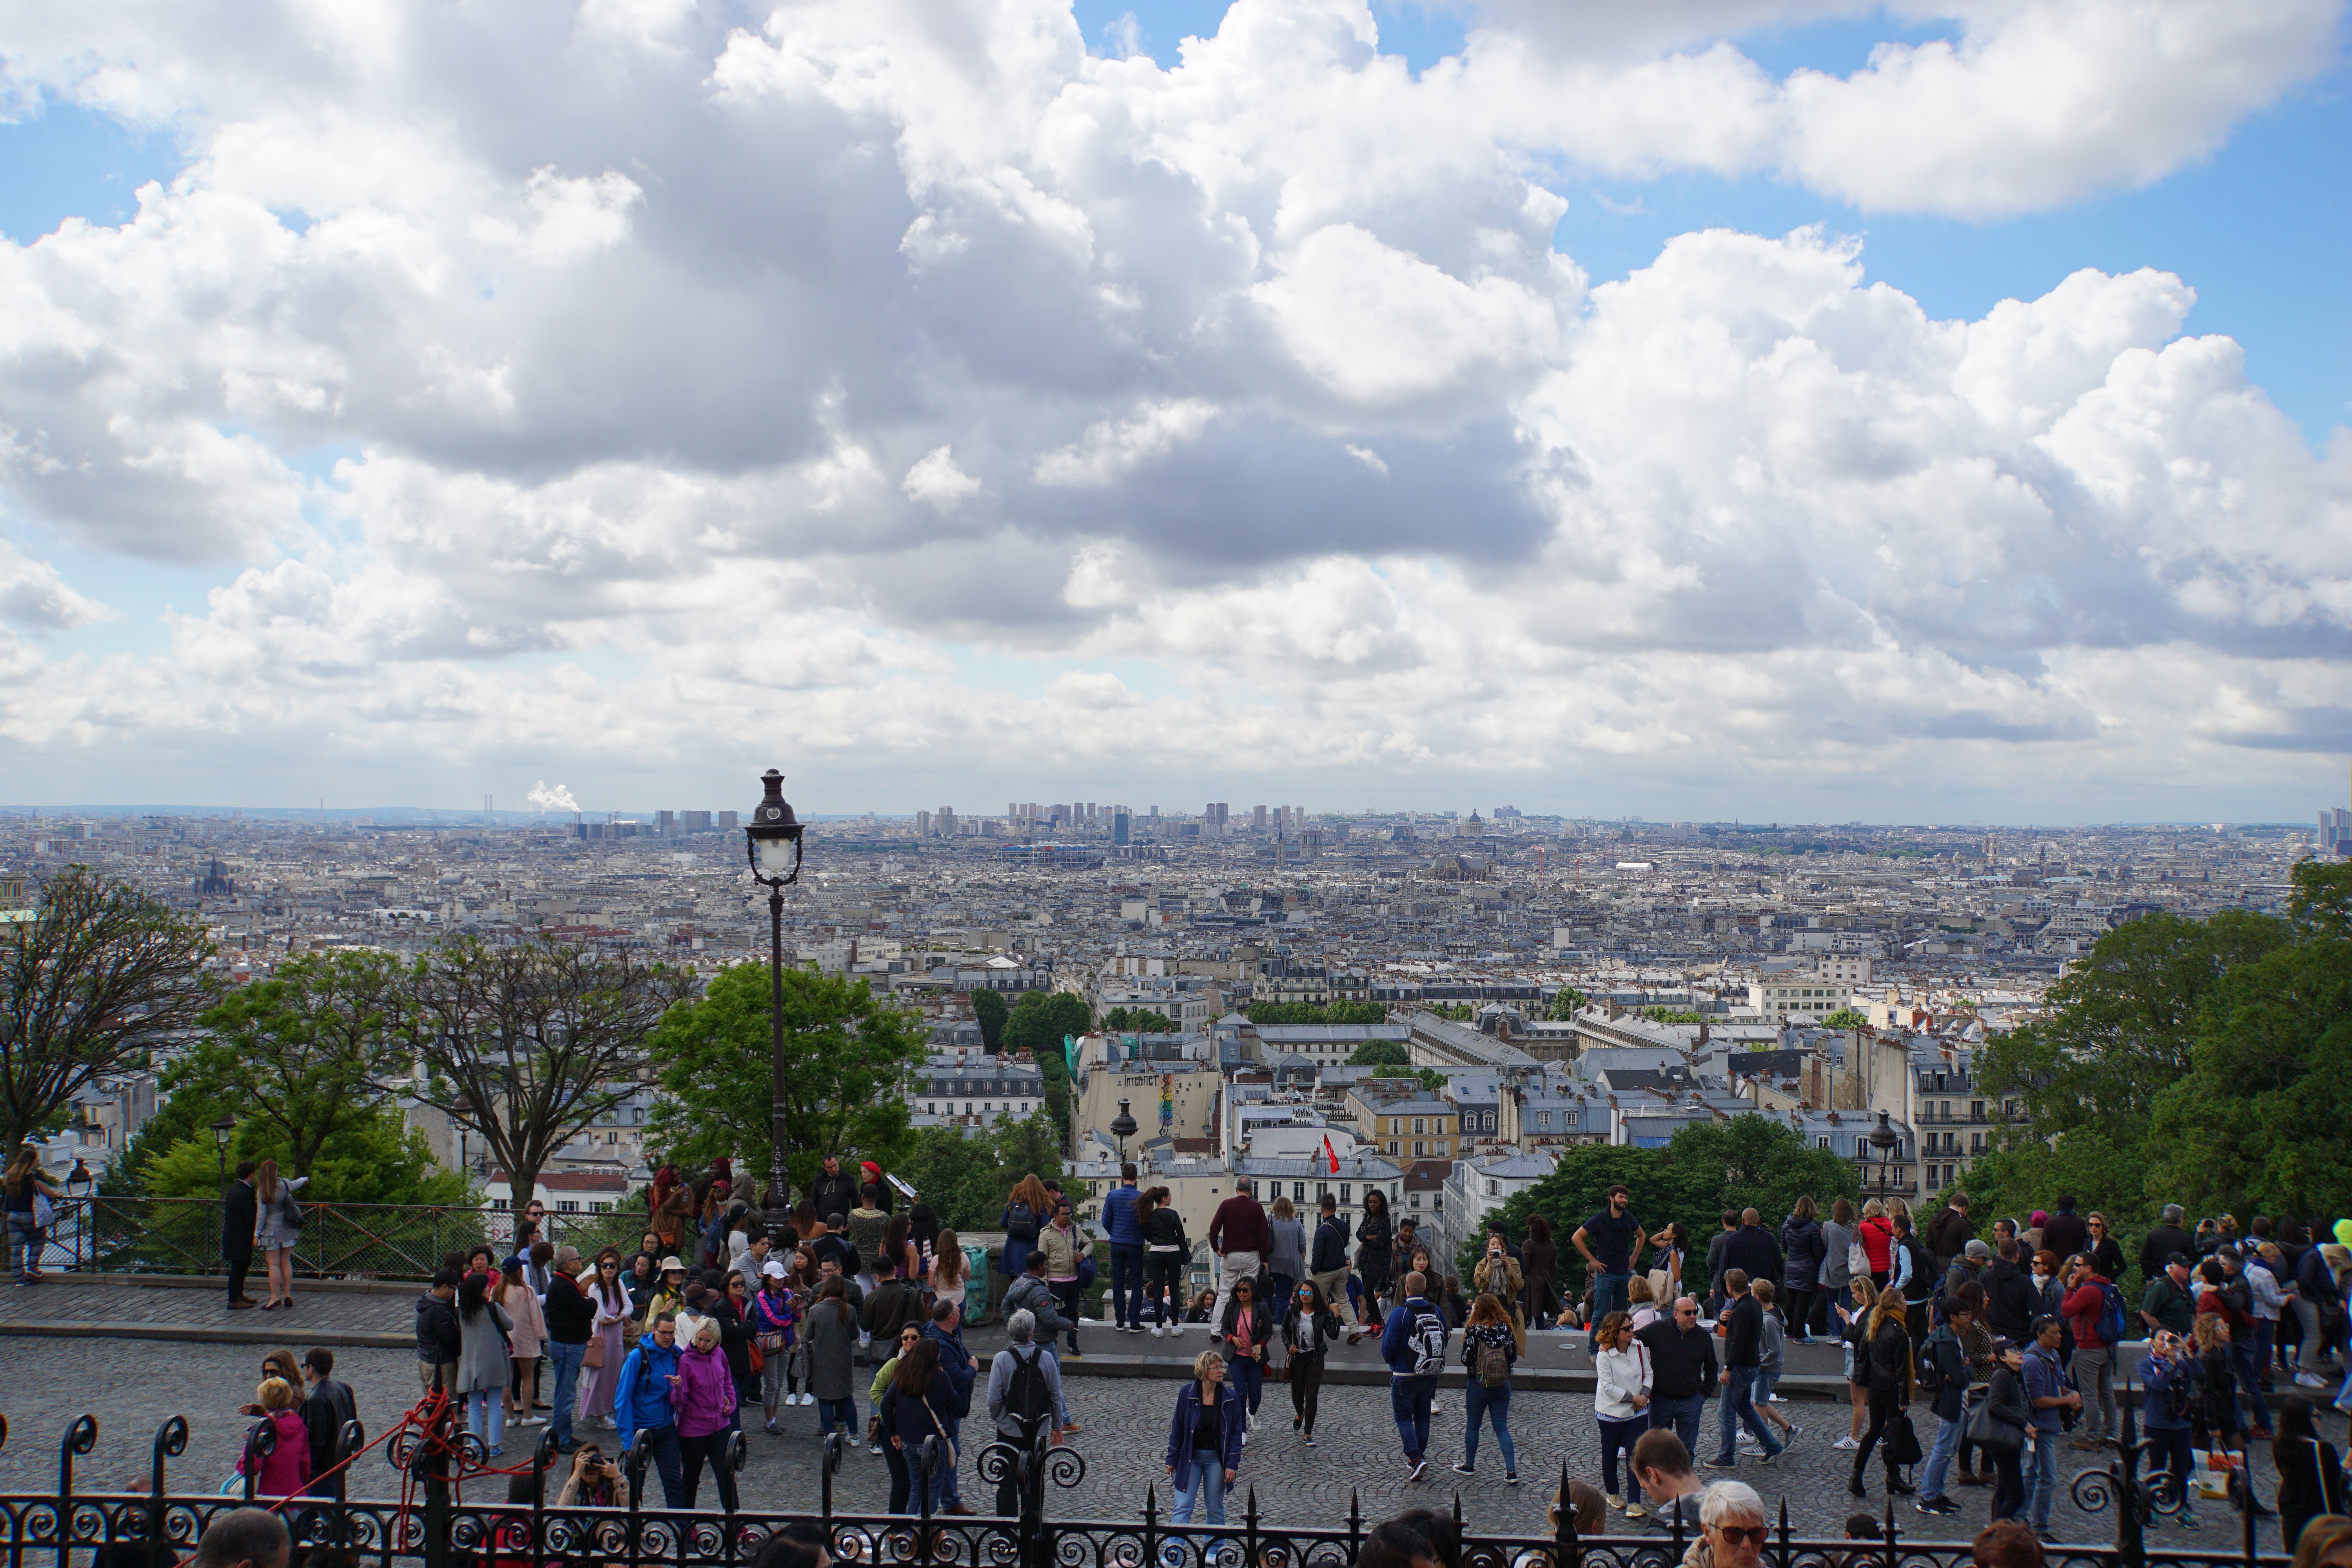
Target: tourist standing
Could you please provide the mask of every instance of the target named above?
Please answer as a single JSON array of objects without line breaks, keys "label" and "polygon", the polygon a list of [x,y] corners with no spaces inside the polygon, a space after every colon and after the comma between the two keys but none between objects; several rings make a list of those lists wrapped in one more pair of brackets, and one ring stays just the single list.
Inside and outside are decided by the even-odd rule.
[{"label": "tourist standing", "polygon": [[1894,1228],[1882,1200],[1874,1198],[1866,1201],[1862,1211],[1862,1219],[1856,1229],[1856,1239],[1862,1247],[1874,1287],[1883,1292],[1892,1277],[1893,1262]]},{"label": "tourist standing", "polygon": [[[1246,1428],[1246,1415],[1236,1391],[1226,1382],[1224,1360],[1215,1350],[1204,1350],[1194,1361],[1193,1376],[1178,1392],[1163,1458],[1165,1471],[1177,1488],[1171,1521],[1179,1525],[1190,1524],[1198,1507],[1204,1502],[1207,1524],[1225,1524],[1225,1496],[1237,1476]],[[1213,1552],[1202,1551],[1200,1560],[1209,1562]]]},{"label": "tourist standing", "polygon": [[579,1284],[581,1263],[576,1250],[567,1245],[553,1258],[542,1307],[547,1357],[555,1377],[550,1423],[561,1448],[568,1450],[577,1443],[572,1418],[577,1405],[579,1374],[585,1361],[588,1343],[594,1332],[595,1305]]},{"label": "tourist standing", "polygon": [[1213,1323],[1223,1323],[1224,1308],[1237,1280],[1256,1275],[1270,1244],[1265,1211],[1255,1197],[1252,1179],[1244,1176],[1235,1181],[1234,1194],[1218,1205],[1207,1230],[1207,1240],[1218,1261],[1217,1292],[1211,1310]]},{"label": "tourist standing", "polygon": [[1916,1506],[1921,1513],[1933,1516],[1958,1513],[1960,1506],[1945,1493],[1951,1465],[1965,1428],[1972,1370],[1966,1340],[1974,1326],[1974,1300],[1981,1297],[1970,1288],[1970,1294],[1948,1302],[1941,1321],[1929,1335],[1921,1355],[1922,1372],[1931,1394],[1939,1426],[1926,1462]]},{"label": "tourist standing", "polygon": [[1366,1186],[1362,1217],[1356,1228],[1355,1238],[1358,1244],[1356,1269],[1370,1310],[1378,1310],[1377,1303],[1386,1296],[1389,1287],[1394,1243],[1394,1231],[1385,1194],[1379,1187]]},{"label": "tourist standing", "polygon": [[2196,1529],[2200,1521],[2189,1504],[2194,1464],[2190,1429],[2201,1395],[2202,1368],[2193,1346],[2184,1334],[2160,1328],[2152,1334],[2148,1353],[2141,1359],[2137,1370],[2142,1390],[2141,1410],[2147,1440],[2154,1448],[2149,1468],[2151,1479],[2159,1464],[2171,1477],[2172,1492],[2181,1505],[2172,1517],[2184,1529]]},{"label": "tourist standing", "polygon": [[1786,1318],[1790,1335],[1799,1343],[1809,1342],[1813,1312],[1813,1300],[1826,1258],[1825,1240],[1813,1199],[1810,1195],[1798,1197],[1782,1226],[1781,1238],[1787,1291]]},{"label": "tourist standing", "polygon": [[625,1352],[628,1323],[632,1321],[631,1300],[621,1274],[621,1261],[616,1250],[608,1247],[597,1255],[593,1278],[586,1292],[592,1309],[591,1338],[583,1354],[582,1387],[573,1413],[573,1423],[593,1422],[611,1426],[614,1397],[620,1365]]},{"label": "tourist standing", "polygon": [[1026,1270],[1028,1255],[1052,1210],[1046,1192],[1034,1172],[1023,1176],[1010,1193],[999,1222],[1006,1238],[998,1266],[1008,1279],[1017,1280]]},{"label": "tourist standing", "polygon": [[308,1435],[310,1458],[309,1491],[317,1496],[333,1496],[335,1481],[328,1473],[335,1468],[343,1426],[358,1420],[355,1397],[349,1385],[331,1377],[334,1362],[332,1352],[320,1346],[305,1352],[301,1371],[308,1388],[299,1411]]},{"label": "tourist standing", "polygon": [[1955,1260],[1963,1255],[1968,1242],[1974,1237],[1974,1228],[1969,1217],[1969,1203],[1966,1194],[1954,1192],[1927,1222],[1922,1233],[1922,1238],[1930,1254],[1937,1273],[1939,1278],[1948,1272]]},{"label": "tourist standing", "polygon": [[1903,1481],[1890,1426],[1910,1404],[1913,1388],[1912,1342],[1906,1328],[1904,1296],[1891,1287],[1880,1292],[1870,1319],[1865,1342],[1869,1426],[1854,1453],[1848,1489],[1852,1496],[1867,1497],[1864,1475],[1873,1448],[1885,1436],[1885,1464],[1886,1491],[1891,1495],[1909,1495],[1914,1489]]},{"label": "tourist standing", "polygon": [[1318,1199],[1318,1215],[1307,1261],[1309,1276],[1321,1300],[1336,1313],[1343,1300],[1350,1272],[1349,1254],[1349,1236],[1346,1226],[1338,1217],[1334,1195],[1325,1191]]},{"label": "tourist standing", "polygon": [[732,1467],[727,1463],[728,1440],[738,1420],[738,1383],[723,1351],[721,1325],[715,1318],[701,1319],[691,1345],[680,1355],[670,1390],[683,1472],[683,1508],[693,1509],[706,1461],[715,1474],[722,1507],[731,1515],[739,1507]]},{"label": "tourist standing", "polygon": [[677,1385],[680,1356],[676,1342],[677,1319],[667,1310],[657,1313],[636,1345],[625,1359],[614,1399],[617,1438],[625,1453],[643,1443],[660,1477],[666,1507],[674,1510],[684,1507],[683,1462],[670,1391]]},{"label": "tourist standing", "polygon": [[1851,1406],[1849,1433],[1832,1446],[1844,1451],[1859,1448],[1866,1419],[1869,1384],[1867,1348],[1871,1315],[1879,1293],[1866,1272],[1854,1272],[1848,1280],[1848,1290],[1853,1305],[1839,1301],[1834,1308],[1843,1346],[1843,1372],[1848,1383]]},{"label": "tourist standing", "polygon": [[2311,1402],[2294,1396],[2283,1404],[2271,1455],[2279,1479],[2275,1496],[2284,1544],[2292,1547],[2299,1539],[2306,1524],[2316,1515],[2347,1513],[2347,1479],[2337,1449],[2319,1437]]},{"label": "tourist standing", "polygon": [[247,1471],[247,1456],[241,1454],[236,1468],[238,1476],[254,1474],[256,1496],[291,1497],[300,1494],[311,1477],[310,1435],[296,1408],[297,1397],[294,1388],[281,1377],[264,1378],[256,1390],[255,1403],[262,1412],[261,1420],[272,1428],[276,1443],[270,1452],[258,1458],[257,1473]]},{"label": "tourist standing", "polygon": [[1113,1321],[1118,1331],[1140,1332],[1145,1247],[1145,1240],[1136,1206],[1140,1196],[1137,1184],[1137,1167],[1131,1163],[1121,1163],[1119,1184],[1104,1199],[1101,1216],[1109,1247]]},{"label": "tourist standing", "polygon": [[1515,1451],[1508,1422],[1511,1390],[1511,1371],[1518,1348],[1517,1333],[1498,1296],[1489,1289],[1479,1294],[1472,1307],[1463,1332],[1462,1363],[1467,1374],[1464,1458],[1454,1468],[1458,1474],[1475,1474],[1482,1419],[1490,1421],[1505,1464],[1505,1483],[1517,1485]]},{"label": "tourist standing", "polygon": [[[1025,1451],[1056,1419],[1064,1401],[1057,1362],[1034,1342],[1036,1324],[1034,1313],[1022,1310],[1011,1313],[1004,1323],[1010,1344],[992,1360],[986,1405],[999,1437]],[[1004,1466],[996,1494],[996,1513],[1001,1517],[1016,1517],[1021,1510],[1013,1467]]]},{"label": "tourist standing", "polygon": [[264,1255],[269,1295],[261,1309],[291,1308],[292,1251],[299,1240],[303,1215],[295,1194],[308,1181],[308,1177],[281,1178],[275,1159],[264,1159],[257,1169],[255,1185],[257,1212],[257,1248]]},{"label": "tourist standing", "polygon": [[1618,1464],[1621,1454],[1625,1461],[1622,1491],[1617,1505],[1628,1519],[1644,1517],[1632,1452],[1643,1433],[1650,1429],[1654,1381],[1650,1351],[1623,1312],[1612,1312],[1598,1326],[1594,1361],[1596,1382],[1593,1408],[1601,1443],[1604,1498],[1619,1492]]},{"label": "tourist standing", "polygon": [[763,1268],[760,1291],[752,1298],[751,1311],[755,1341],[762,1354],[761,1395],[766,1431],[773,1436],[782,1434],[776,1414],[780,1405],[801,1403],[794,1366],[797,1348],[794,1342],[800,1312],[789,1273],[782,1263],[772,1258]]},{"label": "tourist standing", "polygon": [[1604,1207],[1579,1227],[1570,1239],[1589,1268],[1593,1286],[1592,1317],[1596,1329],[1588,1338],[1588,1352],[1597,1344],[1597,1322],[1609,1312],[1626,1307],[1626,1286],[1647,1238],[1632,1209],[1630,1190],[1620,1184],[1607,1189]]},{"label": "tourist standing", "polygon": [[818,1405],[820,1436],[840,1427],[853,1442],[858,1437],[858,1422],[854,1395],[854,1359],[858,1331],[856,1317],[847,1301],[847,1281],[835,1274],[821,1284],[817,1299],[803,1320],[807,1342],[809,1388]]},{"label": "tourist standing", "polygon": [[926,1279],[927,1293],[931,1303],[950,1302],[961,1309],[965,1305],[970,1261],[964,1253],[958,1234],[950,1229],[940,1229],[934,1235],[930,1247],[929,1270]]},{"label": "tourist standing", "polygon": [[1315,1281],[1308,1280],[1300,1282],[1288,1297],[1279,1331],[1288,1360],[1290,1390],[1294,1409],[1293,1427],[1307,1447],[1315,1447],[1314,1428],[1328,1342],[1338,1339],[1341,1324]]},{"label": "tourist standing", "polygon": [[1061,1199],[1053,1210],[1051,1221],[1041,1235],[1039,1247],[1045,1259],[1045,1278],[1060,1306],[1061,1316],[1068,1326],[1069,1356],[1081,1356],[1078,1333],[1081,1263],[1091,1248],[1076,1228],[1072,1205]]},{"label": "tourist standing", "polygon": [[1307,1277],[1306,1259],[1307,1237],[1290,1197],[1277,1194],[1268,1209],[1269,1247],[1265,1268],[1272,1279],[1267,1300],[1273,1305],[1286,1300],[1295,1288]]},{"label": "tourist standing", "polygon": [[1473,1291],[1493,1296],[1503,1308],[1514,1338],[1516,1353],[1526,1351],[1525,1325],[1520,1314],[1520,1302],[1526,1288],[1522,1265],[1509,1255],[1506,1237],[1498,1223],[1490,1226],[1484,1254],[1472,1272]]},{"label": "tourist standing", "polygon": [[458,1286],[457,1314],[460,1340],[457,1389],[466,1394],[468,1428],[483,1441],[491,1458],[502,1456],[505,1405],[511,1370],[508,1342],[512,1321],[503,1309],[488,1299],[488,1279],[481,1273],[468,1273]]},{"label": "tourist standing", "polygon": [[[227,1273],[227,1307],[237,1310],[254,1309],[259,1305],[246,1294],[245,1283],[252,1262],[258,1223],[258,1203],[252,1179],[257,1168],[253,1161],[239,1161],[224,1194],[221,1244]],[[10,1187],[12,1241],[16,1222],[15,1187]],[[37,1279],[37,1247],[33,1255],[34,1279]],[[29,1150],[19,1155],[20,1161],[33,1158]],[[28,1217],[32,1205],[27,1198],[25,1208]],[[18,1283],[27,1282],[20,1272]],[[37,1160],[30,1168],[37,1173]]]},{"label": "tourist standing", "polygon": [[2062,1313],[2071,1325],[2075,1344],[2071,1365],[2075,1388],[2084,1394],[2084,1414],[2072,1446],[2078,1450],[2095,1449],[2114,1442],[2120,1434],[2113,1381],[2115,1342],[2109,1333],[2121,1334],[2117,1325],[2125,1320],[2121,1299],[2112,1281],[2101,1274],[2087,1255],[2077,1254],[2068,1266],[2067,1289],[2062,1302]]},{"label": "tourist standing", "polygon": [[490,1298],[508,1314],[511,1327],[508,1341],[511,1372],[508,1385],[507,1422],[518,1426],[533,1423],[532,1407],[536,1400],[538,1363],[546,1329],[540,1303],[524,1282],[520,1264],[509,1258],[490,1292]]},{"label": "tourist standing", "polygon": [[1995,1339],[1996,1364],[1990,1382],[1986,1404],[1990,1423],[1999,1440],[1981,1444],[1994,1464],[1996,1476],[1990,1516],[1995,1521],[2018,1519],[2028,1500],[2021,1463],[2035,1414],[2027,1396],[2021,1346],[2004,1336]]},{"label": "tourist standing", "polygon": [[2032,1467],[2027,1523],[2038,1536],[2046,1537],[2057,1490],[2057,1444],[2062,1426],[2062,1411],[2081,1408],[2082,1396],[2071,1386],[2059,1353],[2063,1324],[2054,1316],[2043,1315],[2033,1325],[2033,1343],[2022,1358],[2026,1396],[2032,1410]]},{"label": "tourist standing", "polygon": [[1521,1266],[1525,1283],[1524,1300],[1525,1321],[1543,1327],[1552,1324],[1559,1309],[1557,1285],[1559,1251],[1549,1221],[1540,1215],[1531,1213],[1527,1218],[1527,1238],[1523,1247]]},{"label": "tourist standing", "polygon": [[1149,1332],[1154,1337],[1181,1335],[1185,1310],[1185,1279],[1192,1249],[1168,1187],[1156,1185],[1139,1199],[1145,1241],[1145,1290],[1154,1319]]},{"label": "tourist standing", "polygon": [[[45,1179],[37,1152],[28,1146],[19,1150],[7,1165],[4,1181],[11,1270],[17,1287],[37,1285],[41,1279],[40,1263],[47,1229],[43,1217],[63,1194]],[[231,1253],[230,1307],[253,1305],[240,1300],[244,1268],[248,1266],[253,1243],[249,1214],[243,1246],[244,1265]],[[236,1207],[234,1186],[224,1208],[224,1253],[229,1253],[232,1211]]]},{"label": "tourist standing", "polygon": [[1850,1200],[1841,1197],[1832,1202],[1830,1218],[1822,1225],[1822,1260],[1817,1275],[1818,1328],[1809,1323],[1808,1332],[1835,1337],[1853,1276],[1851,1249],[1856,1242],[1855,1211]]},{"label": "tourist standing", "polygon": [[1718,1363],[1713,1337],[1698,1325],[1699,1306],[1696,1296],[1685,1294],[1673,1301],[1671,1313],[1636,1331],[1636,1338],[1648,1349],[1652,1373],[1651,1403],[1646,1408],[1651,1430],[1672,1429],[1687,1455],[1696,1450],[1706,1399],[1718,1387]]}]

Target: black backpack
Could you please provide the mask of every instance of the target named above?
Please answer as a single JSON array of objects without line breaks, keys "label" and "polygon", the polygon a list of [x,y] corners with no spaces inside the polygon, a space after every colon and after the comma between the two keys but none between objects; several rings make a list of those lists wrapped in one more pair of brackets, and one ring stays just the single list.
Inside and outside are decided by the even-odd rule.
[{"label": "black backpack", "polygon": [[1010,1239],[1026,1242],[1034,1242],[1038,1234],[1038,1225],[1034,1211],[1026,1203],[1014,1203],[1010,1208],[1007,1219],[1007,1235]]},{"label": "black backpack", "polygon": [[1015,1366],[1006,1387],[1005,1415],[1021,1424],[1024,1432],[1034,1434],[1054,1412],[1053,1397],[1040,1365],[1043,1352],[1032,1344],[1029,1354],[1024,1358],[1017,1348],[1007,1352],[1014,1357]]}]

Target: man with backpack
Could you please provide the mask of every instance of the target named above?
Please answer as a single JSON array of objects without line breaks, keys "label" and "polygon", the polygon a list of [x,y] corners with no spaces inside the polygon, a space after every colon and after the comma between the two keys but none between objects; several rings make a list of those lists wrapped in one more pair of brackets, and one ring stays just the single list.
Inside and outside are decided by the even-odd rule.
[{"label": "man with backpack", "polygon": [[1426,1455],[1432,1405],[1439,1374],[1445,1366],[1449,1330],[1445,1320],[1427,1300],[1428,1279],[1417,1270],[1405,1276],[1400,1286],[1403,1298],[1389,1313],[1382,1333],[1381,1354],[1391,1373],[1391,1406],[1409,1471],[1407,1480],[1421,1480],[1429,1467]]},{"label": "man with backpack", "polygon": [[1970,1284],[1956,1297],[1946,1299],[1942,1321],[1929,1336],[1919,1355],[1917,1386],[1931,1400],[1940,1426],[1925,1465],[1916,1505],[1920,1513],[1934,1516],[1959,1513],[1960,1506],[1947,1496],[1945,1489],[1966,1422],[1972,1364],[1965,1345],[1982,1292]]},{"label": "man with backpack", "polygon": [[1327,1191],[1318,1200],[1319,1220],[1311,1244],[1308,1268],[1311,1279],[1325,1302],[1336,1312],[1345,1295],[1344,1288],[1349,1267],[1349,1250],[1350,1237],[1349,1227],[1337,1217],[1335,1198]]},{"label": "man with backpack", "polygon": [[2061,1309],[2076,1342],[2071,1365],[2075,1387],[2084,1396],[2083,1418],[2071,1446],[2077,1450],[2094,1450],[2112,1444],[2120,1433],[2113,1385],[2114,1358],[2127,1331],[2124,1299],[2115,1284],[2100,1273],[2087,1256],[2078,1255],[2074,1259]]},{"label": "man with backpack", "polygon": [[[1037,1321],[1034,1312],[1023,1309],[1010,1313],[1005,1325],[1011,1343],[992,1359],[987,1392],[987,1407],[1000,1439],[1025,1451],[1032,1447],[1039,1433],[1054,1424],[1063,1401],[1057,1361],[1035,1342]],[[1008,1518],[1019,1517],[1021,1501],[1013,1466],[1007,1464],[996,1492],[996,1514]]]}]

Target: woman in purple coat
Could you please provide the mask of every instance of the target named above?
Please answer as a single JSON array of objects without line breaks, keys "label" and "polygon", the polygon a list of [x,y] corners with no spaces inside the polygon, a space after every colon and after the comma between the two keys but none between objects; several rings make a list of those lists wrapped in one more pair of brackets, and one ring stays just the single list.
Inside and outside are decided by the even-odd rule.
[{"label": "woman in purple coat", "polygon": [[735,1379],[720,1346],[720,1327],[715,1320],[700,1320],[690,1348],[681,1355],[671,1397],[684,1467],[684,1507],[693,1509],[703,1463],[707,1459],[716,1474],[722,1507],[730,1514],[739,1509],[734,1475],[726,1462],[726,1446],[733,1426],[738,1397]]}]

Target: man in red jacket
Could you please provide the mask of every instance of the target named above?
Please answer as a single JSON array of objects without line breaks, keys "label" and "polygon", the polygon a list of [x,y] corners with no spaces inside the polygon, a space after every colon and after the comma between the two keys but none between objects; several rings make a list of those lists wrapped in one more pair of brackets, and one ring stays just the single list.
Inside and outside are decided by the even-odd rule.
[{"label": "man in red jacket", "polygon": [[1254,1183],[1244,1176],[1236,1181],[1234,1194],[1221,1204],[1213,1215],[1207,1234],[1209,1244],[1220,1259],[1218,1290],[1209,1316],[1211,1324],[1219,1323],[1235,1280],[1255,1277],[1272,1239],[1265,1209],[1254,1196]]}]

